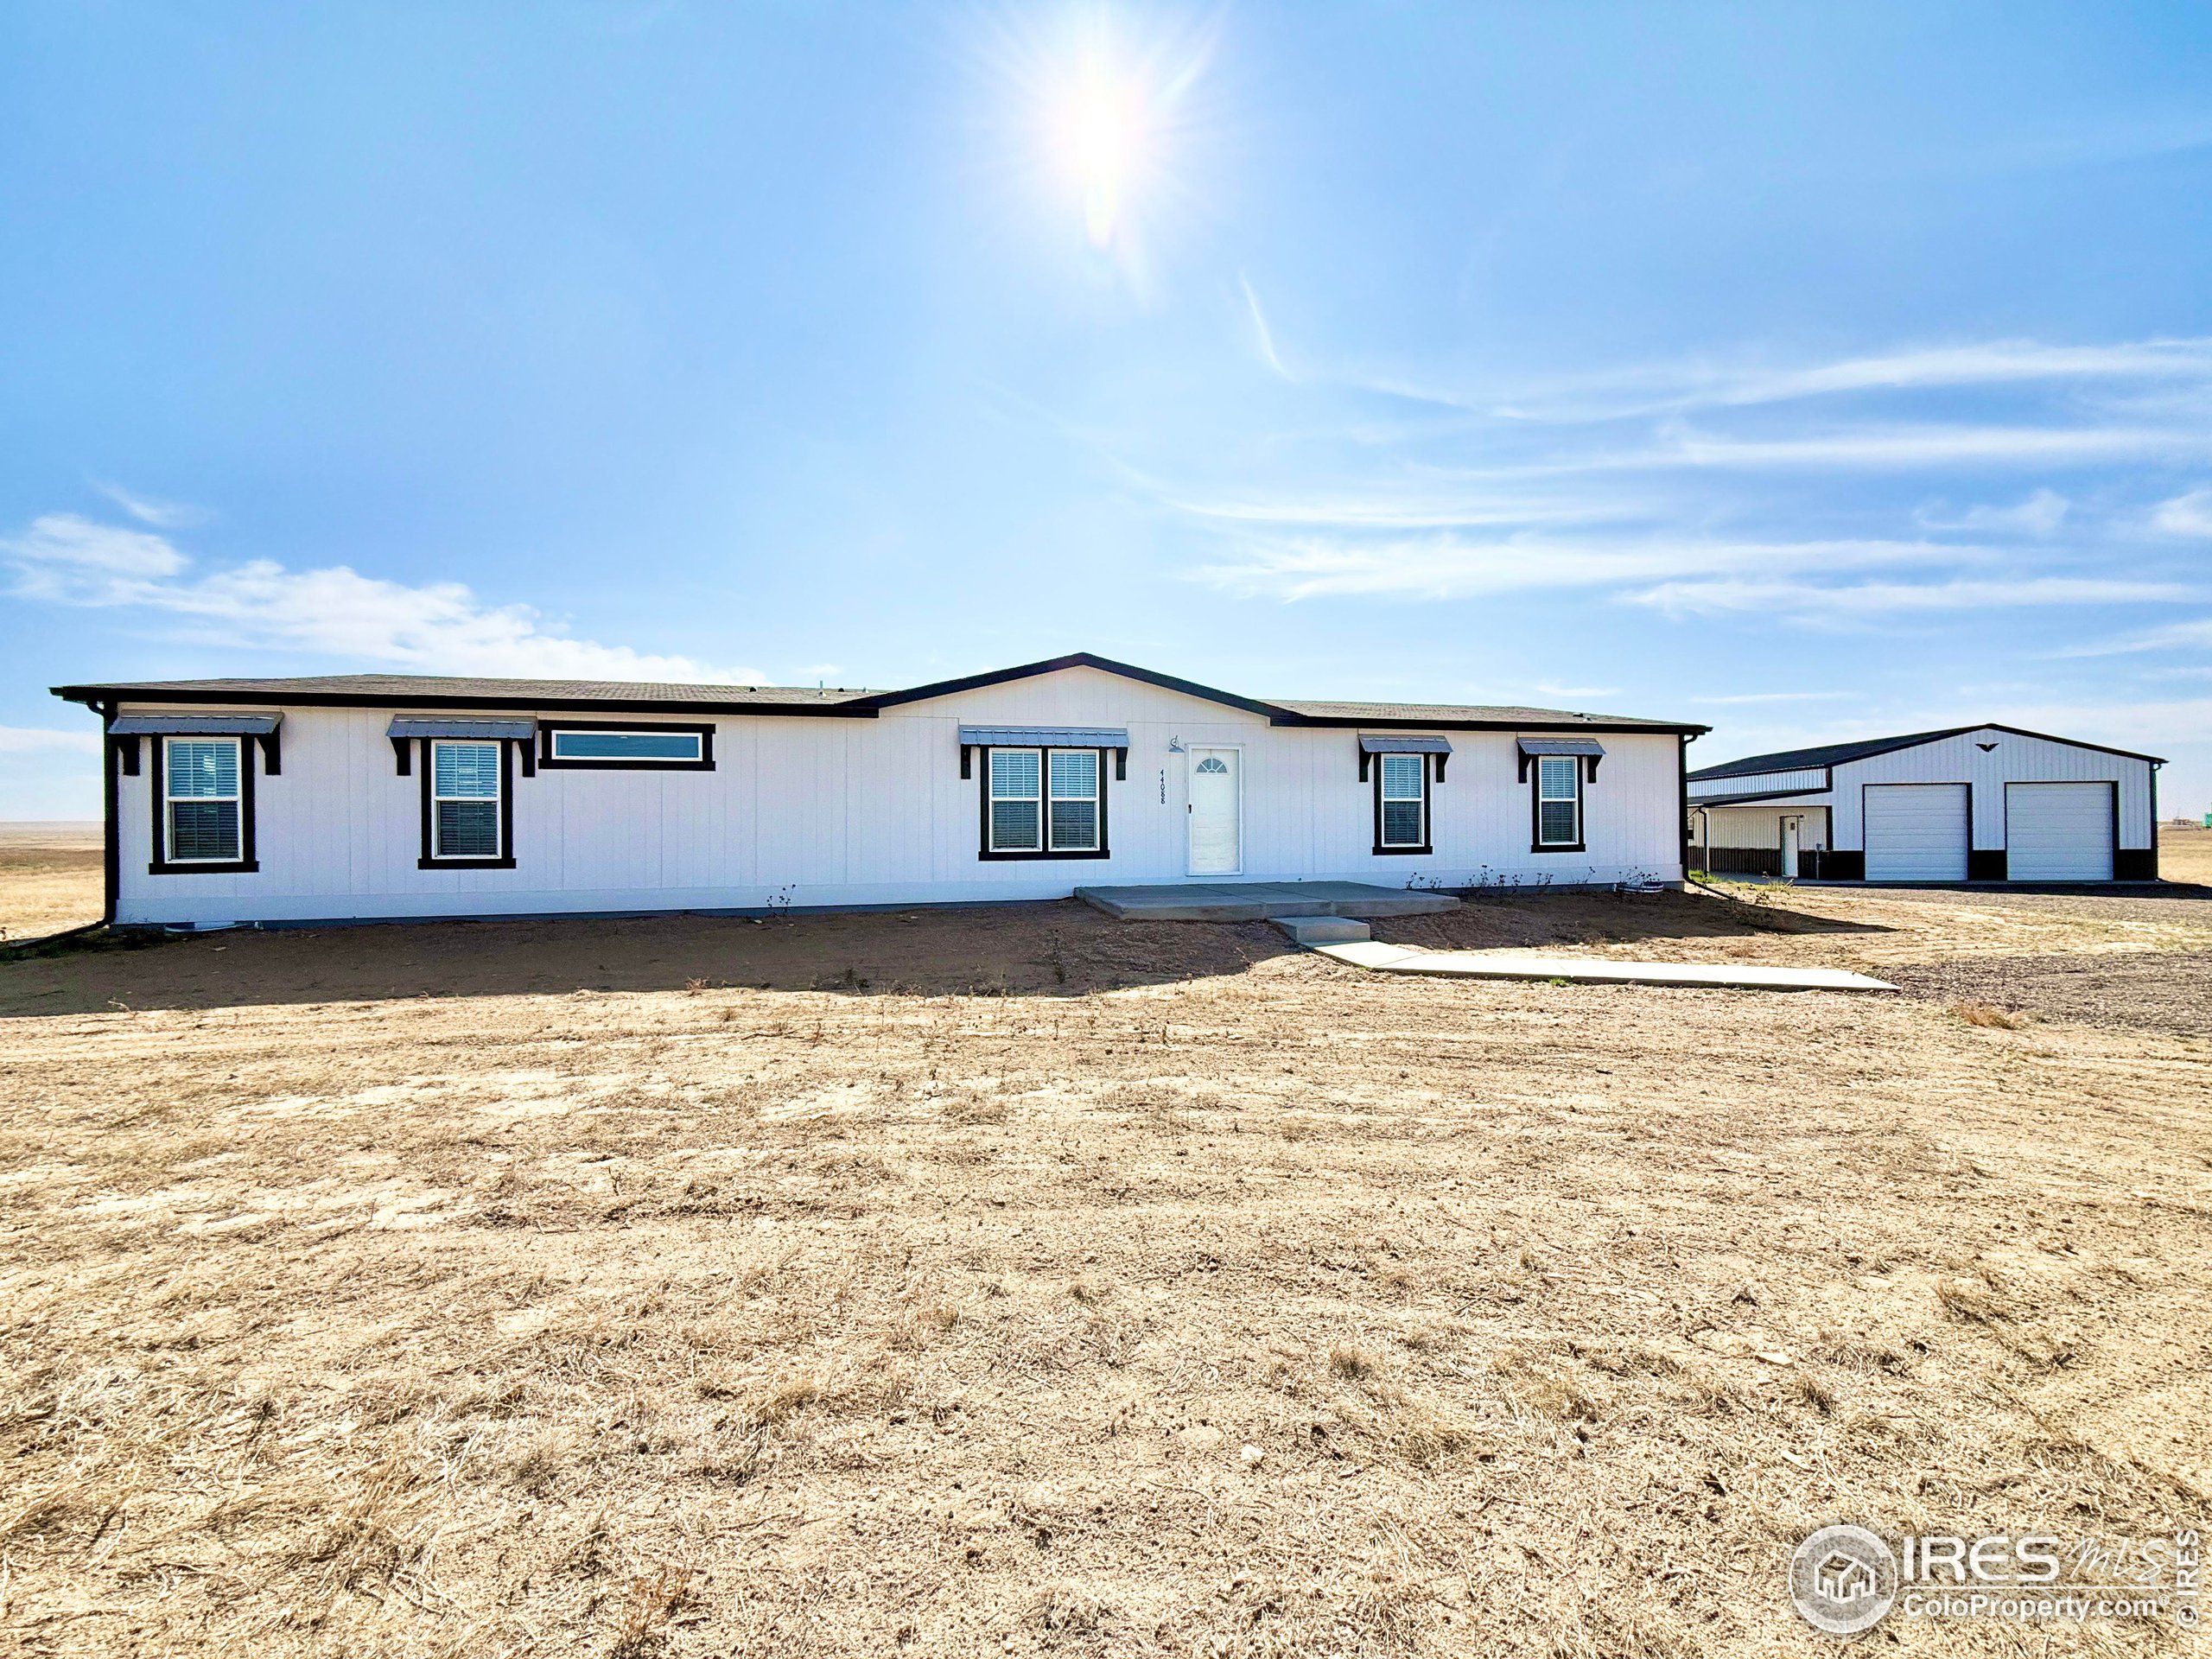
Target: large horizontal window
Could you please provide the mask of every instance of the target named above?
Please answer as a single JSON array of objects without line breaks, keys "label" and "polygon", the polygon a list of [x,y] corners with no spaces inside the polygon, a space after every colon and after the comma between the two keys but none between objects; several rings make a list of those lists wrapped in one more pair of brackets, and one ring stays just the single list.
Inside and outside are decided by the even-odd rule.
[{"label": "large horizontal window", "polygon": [[625,726],[542,721],[540,764],[556,769],[711,769],[713,763],[713,726]]},{"label": "large horizontal window", "polygon": [[1094,748],[988,747],[984,750],[982,857],[986,859],[1107,857],[1103,752]]}]

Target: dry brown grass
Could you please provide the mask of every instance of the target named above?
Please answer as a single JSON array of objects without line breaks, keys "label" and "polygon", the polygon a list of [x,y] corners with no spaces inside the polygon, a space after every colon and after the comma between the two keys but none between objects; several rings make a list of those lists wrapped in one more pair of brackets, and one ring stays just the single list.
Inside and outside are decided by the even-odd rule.
[{"label": "dry brown grass", "polygon": [[102,839],[99,823],[0,823],[0,944],[41,938],[98,920],[102,913]]},{"label": "dry brown grass", "polygon": [[2169,821],[2159,825],[2159,874],[2164,880],[2212,886],[2212,830],[2197,823]]},{"label": "dry brown grass", "polygon": [[[24,1653],[334,1655],[1097,1654],[1672,1656],[1815,1650],[1780,1594],[1789,1546],[1830,1519],[1967,1531],[2048,1524],[2144,1533],[2204,1516],[2212,1429],[2201,1289],[2212,1275],[2212,1044],[2077,1021],[1967,1024],[1942,1001],[1400,981],[1273,949],[1248,930],[1119,930],[1055,906],[992,916],[1010,995],[746,988],[930,972],[916,937],[961,938],[957,918],[530,931],[618,975],[655,939],[663,988],[470,994],[436,930],[245,937],[0,967],[0,1637]],[[2177,1651],[2155,1626],[2032,1635],[2032,1650]],[[302,994],[302,976],[358,985],[435,961],[436,995]],[[1940,956],[1946,909],[1867,898]],[[1572,925],[1633,936],[1644,912],[1577,904]],[[1915,1629],[1916,1649],[1984,1652],[1991,1630]],[[2074,936],[2093,952],[2130,918],[2114,900]]]},{"label": "dry brown grass", "polygon": [[2006,1030],[2019,1030],[2031,1022],[2025,1015],[1983,1002],[1969,1001],[1956,1001],[1949,1004],[1950,1010],[1962,1023],[1977,1027]]}]

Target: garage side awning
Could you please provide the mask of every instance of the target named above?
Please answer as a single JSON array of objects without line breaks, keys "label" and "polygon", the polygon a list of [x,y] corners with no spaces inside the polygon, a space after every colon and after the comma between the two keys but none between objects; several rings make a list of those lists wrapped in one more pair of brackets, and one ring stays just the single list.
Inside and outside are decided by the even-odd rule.
[{"label": "garage side awning", "polygon": [[1518,776],[1523,782],[1527,779],[1530,758],[1543,756],[1567,756],[1582,758],[1586,777],[1594,782],[1599,764],[1606,751],[1595,738],[1537,736],[1518,738]]}]

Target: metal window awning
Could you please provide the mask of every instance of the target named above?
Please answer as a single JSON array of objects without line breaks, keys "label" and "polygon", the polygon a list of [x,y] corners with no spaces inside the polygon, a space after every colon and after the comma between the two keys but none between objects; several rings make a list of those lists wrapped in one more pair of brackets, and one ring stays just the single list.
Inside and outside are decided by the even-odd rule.
[{"label": "metal window awning", "polygon": [[264,772],[271,778],[281,774],[282,758],[279,729],[282,714],[238,714],[180,715],[122,715],[111,721],[106,728],[109,738],[124,740],[111,746],[124,776],[138,776],[141,736],[170,737],[201,735],[232,735],[255,740],[262,750]]},{"label": "metal window awning", "polygon": [[962,725],[958,729],[959,741],[964,747],[1042,747],[1116,748],[1125,749],[1130,745],[1127,728],[1031,726],[1010,727]]},{"label": "metal window awning", "polygon": [[1519,751],[1523,755],[1571,755],[1602,758],[1605,752],[1597,740],[1585,738],[1523,737],[1518,740]]},{"label": "metal window awning", "polygon": [[1116,751],[1115,775],[1117,781],[1125,781],[1129,739],[1127,728],[1028,726],[973,726],[963,724],[958,728],[961,760],[960,775],[963,780],[971,777],[971,756],[975,748],[1007,747],[1110,748]]},{"label": "metal window awning", "polygon": [[1361,751],[1366,754],[1389,753],[1449,754],[1453,752],[1448,739],[1437,735],[1363,734],[1359,738]]},{"label": "metal window awning", "polygon": [[535,738],[537,726],[535,719],[451,719],[395,716],[386,732],[394,750],[396,773],[405,777],[410,771],[410,741],[419,739],[453,739],[512,741],[520,745],[521,770],[525,778],[536,775]]},{"label": "metal window awning", "polygon": [[1600,742],[1590,738],[1541,736],[1518,738],[1518,777],[1525,782],[1531,757],[1553,756],[1580,757],[1585,764],[1583,769],[1591,782],[1596,781],[1599,766],[1605,753]]},{"label": "metal window awning", "polygon": [[1433,774],[1437,783],[1444,780],[1446,765],[1452,750],[1450,741],[1440,734],[1361,734],[1358,738],[1359,752],[1358,778],[1363,782],[1369,780],[1372,757],[1378,754],[1434,756]]},{"label": "metal window awning", "polygon": [[111,736],[165,735],[238,735],[264,737],[276,733],[283,718],[281,714],[127,715],[115,719],[107,728]]},{"label": "metal window awning", "polygon": [[396,740],[419,738],[493,740],[529,742],[535,737],[536,721],[530,719],[452,719],[394,717],[386,735]]}]

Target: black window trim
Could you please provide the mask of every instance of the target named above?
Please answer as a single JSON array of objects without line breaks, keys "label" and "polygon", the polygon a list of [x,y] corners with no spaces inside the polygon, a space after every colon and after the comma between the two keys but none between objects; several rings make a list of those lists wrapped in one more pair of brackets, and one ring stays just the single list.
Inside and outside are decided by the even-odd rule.
[{"label": "black window trim", "polygon": [[[429,870],[511,869],[517,867],[513,853],[513,752],[523,745],[512,739],[422,738],[395,740],[423,746],[419,764],[421,813],[419,869]],[[500,855],[493,858],[433,857],[433,756],[429,746],[439,742],[496,742],[499,751]]]},{"label": "black window trim", "polygon": [[[1077,745],[1004,745],[982,747],[982,764],[973,769],[977,775],[979,792],[979,861],[1032,861],[1109,859],[1110,855],[1107,782],[1109,747]],[[1039,780],[1040,839],[1048,844],[1037,850],[994,850],[991,845],[991,755],[1000,752],[1035,753],[1039,758]],[[1050,791],[1049,755],[1055,751],[1091,753],[1096,757],[1097,783],[1098,847],[1091,850],[1056,850],[1050,849]]]},{"label": "black window trim", "polygon": [[1363,760],[1371,759],[1373,765],[1365,768],[1371,775],[1373,833],[1372,855],[1380,856],[1402,855],[1433,855],[1433,787],[1436,768],[1431,762],[1441,760],[1443,757],[1423,753],[1416,757],[1421,761],[1421,839],[1419,844],[1393,844],[1384,842],[1382,781],[1386,760],[1398,757],[1395,753],[1380,753]]},{"label": "black window trim", "polygon": [[[537,723],[538,739],[536,764],[540,769],[556,770],[712,772],[716,768],[714,747],[715,723],[677,723],[650,721],[610,721],[541,719]],[[554,756],[554,735],[562,731],[697,734],[701,740],[700,760],[596,759],[563,759]]]},{"label": "black window trim", "polygon": [[239,860],[173,861],[168,857],[169,842],[165,784],[168,746],[172,734],[162,734],[152,737],[148,770],[151,803],[151,855],[149,874],[212,874],[257,873],[254,764],[252,752],[246,747],[246,737],[225,734],[184,734],[172,735],[188,741],[229,741],[239,746]]},{"label": "black window trim", "polygon": [[[1586,788],[1595,772],[1595,757],[1582,755],[1535,755],[1524,757],[1530,791],[1531,852],[1537,854],[1578,854],[1586,852]],[[1571,843],[1544,842],[1541,833],[1541,779],[1543,760],[1560,759],[1574,760],[1576,837]]]}]

